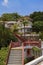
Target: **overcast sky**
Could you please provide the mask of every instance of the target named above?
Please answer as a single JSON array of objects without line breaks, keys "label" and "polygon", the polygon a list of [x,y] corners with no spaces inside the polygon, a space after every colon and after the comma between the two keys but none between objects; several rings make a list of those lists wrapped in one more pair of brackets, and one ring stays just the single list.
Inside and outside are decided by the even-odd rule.
[{"label": "overcast sky", "polygon": [[43,11],[43,0],[0,0],[0,15],[4,13],[12,13],[16,12],[22,15],[28,15],[33,12],[36,11]]}]

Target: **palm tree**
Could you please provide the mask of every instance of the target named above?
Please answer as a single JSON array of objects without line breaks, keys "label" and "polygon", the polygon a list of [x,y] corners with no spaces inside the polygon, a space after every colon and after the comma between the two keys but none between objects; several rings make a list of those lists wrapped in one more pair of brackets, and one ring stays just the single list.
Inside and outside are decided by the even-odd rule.
[{"label": "palm tree", "polygon": [[25,37],[25,27],[28,23],[28,21],[26,20],[21,23],[24,25],[24,39]]},{"label": "palm tree", "polygon": [[11,31],[15,33],[19,32],[18,31],[18,24],[14,24],[11,28]]},{"label": "palm tree", "polygon": [[6,16],[4,14],[2,15],[2,19],[3,23],[2,21],[3,28],[3,32],[4,32],[5,26],[5,24],[7,20]]}]

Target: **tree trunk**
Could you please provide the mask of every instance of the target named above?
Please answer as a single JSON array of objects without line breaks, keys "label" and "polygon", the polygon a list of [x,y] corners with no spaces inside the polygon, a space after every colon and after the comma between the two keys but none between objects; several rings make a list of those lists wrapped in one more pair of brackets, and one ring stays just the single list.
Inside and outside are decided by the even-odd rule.
[{"label": "tree trunk", "polygon": [[24,26],[24,40],[25,38],[25,24]]}]

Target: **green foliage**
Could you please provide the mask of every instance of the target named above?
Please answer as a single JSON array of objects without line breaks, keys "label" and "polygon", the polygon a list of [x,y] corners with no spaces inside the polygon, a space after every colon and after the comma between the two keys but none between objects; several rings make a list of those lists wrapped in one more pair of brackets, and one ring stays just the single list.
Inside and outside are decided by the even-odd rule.
[{"label": "green foliage", "polygon": [[5,26],[3,29],[3,24],[0,24],[0,50],[2,46],[3,47],[4,47],[8,46],[11,40],[13,41],[17,41],[17,40],[13,34],[10,29],[5,28]]},{"label": "green foliage", "polygon": [[32,48],[32,52],[34,53],[32,53],[36,59],[38,57],[41,55],[41,49],[39,47],[35,46]]},{"label": "green foliage", "polygon": [[34,32],[38,32],[43,31],[43,22],[39,21],[35,21],[37,22],[34,22],[32,28]]},{"label": "green foliage", "polygon": [[34,19],[33,20],[33,22],[38,21],[43,21],[43,12],[32,12],[34,13],[30,14],[30,18]]},{"label": "green foliage", "polygon": [[32,50],[36,51],[40,51],[40,49],[39,48],[34,46],[32,49]]},{"label": "green foliage", "polygon": [[18,28],[20,26],[17,24],[15,24],[11,27],[11,31],[14,32],[18,32]]},{"label": "green foliage", "polygon": [[28,23],[27,19],[26,21],[25,19],[22,23],[24,26],[24,39],[25,37],[25,27]]},{"label": "green foliage", "polygon": [[[7,13],[3,14],[0,18],[0,20],[4,21],[2,20],[7,21],[17,21],[19,19],[23,19],[24,20],[23,16],[22,16],[17,13]],[[32,12],[34,13],[30,14],[30,18],[34,21],[32,22],[39,21],[43,21],[43,12]],[[27,18],[26,18],[27,20],[29,19]],[[24,17],[25,17],[25,16],[24,15]]]},{"label": "green foliage", "polygon": [[25,64],[33,60],[34,58],[34,56],[30,56],[32,57],[28,57],[24,59],[24,64]]},{"label": "green foliage", "polygon": [[29,23],[27,20],[25,20],[21,23],[25,26]]},{"label": "green foliage", "polygon": [[24,60],[24,64],[28,63],[28,61],[26,57]]},{"label": "green foliage", "polygon": [[9,48],[7,47],[3,47],[2,49],[1,47],[0,54],[0,65],[7,65],[5,64],[6,62],[8,51]]},{"label": "green foliage", "polygon": [[18,14],[16,13],[6,13],[1,16],[3,22],[4,21],[16,21],[20,18],[22,17]]},{"label": "green foliage", "polygon": [[4,28],[3,30],[3,26],[0,25],[0,46],[7,46],[7,42],[10,36],[10,34],[8,30],[9,29]]},{"label": "green foliage", "polygon": [[2,17],[0,17],[0,22],[2,19]]},{"label": "green foliage", "polygon": [[39,32],[39,36],[43,41],[43,32]]}]

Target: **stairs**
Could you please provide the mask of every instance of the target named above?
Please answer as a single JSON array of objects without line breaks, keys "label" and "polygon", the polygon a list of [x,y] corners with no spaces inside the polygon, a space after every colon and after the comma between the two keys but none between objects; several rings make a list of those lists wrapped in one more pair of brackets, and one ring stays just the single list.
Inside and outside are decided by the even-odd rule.
[{"label": "stairs", "polygon": [[22,65],[22,49],[11,49],[11,51],[9,57],[8,64],[6,65]]}]

